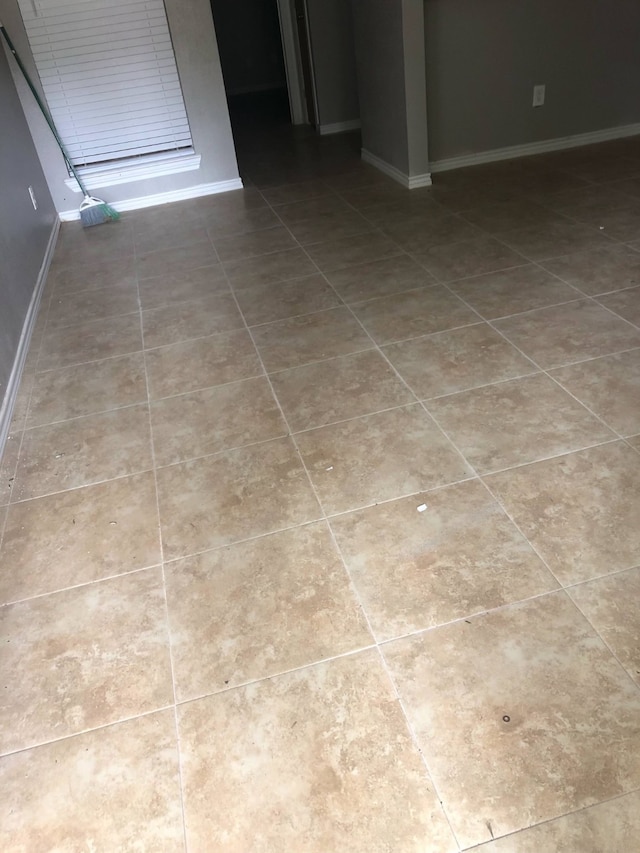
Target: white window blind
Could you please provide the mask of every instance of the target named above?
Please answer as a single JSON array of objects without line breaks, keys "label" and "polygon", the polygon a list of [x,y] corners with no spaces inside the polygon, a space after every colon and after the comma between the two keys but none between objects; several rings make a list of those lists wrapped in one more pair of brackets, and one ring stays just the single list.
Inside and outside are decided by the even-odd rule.
[{"label": "white window blind", "polygon": [[163,0],[19,0],[20,9],[49,108],[74,165],[81,166],[122,160],[147,154],[191,148],[192,141]]}]

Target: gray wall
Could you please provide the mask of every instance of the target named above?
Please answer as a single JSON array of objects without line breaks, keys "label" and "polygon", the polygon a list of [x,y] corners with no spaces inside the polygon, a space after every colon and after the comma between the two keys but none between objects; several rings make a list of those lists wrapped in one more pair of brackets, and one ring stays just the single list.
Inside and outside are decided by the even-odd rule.
[{"label": "gray wall", "polygon": [[353,121],[359,119],[358,83],[357,85],[355,50],[350,0],[307,0],[308,19],[315,77],[319,125],[325,125]]},{"label": "gray wall", "polygon": [[[0,300],[0,403],[4,400],[8,382],[15,359],[18,345],[29,305],[32,297],[56,215],[48,189],[11,76],[4,51],[0,49]],[[28,186],[33,186],[39,209],[34,211],[28,193]]]},{"label": "gray wall", "polygon": [[356,61],[363,148],[403,172],[408,173],[409,165],[405,97],[405,87],[403,53],[403,24],[401,3],[396,0],[352,0]]},{"label": "gray wall", "polygon": [[287,86],[286,81],[278,16],[277,0],[211,0],[218,44],[227,94],[232,95]]},{"label": "gray wall", "polygon": [[[425,31],[427,66],[427,99],[430,129],[429,146],[432,161],[460,155],[605,129],[640,122],[640,2],[634,0],[451,0],[426,0]],[[533,84],[546,84],[546,106],[534,110],[531,105]]]},{"label": "gray wall", "polygon": [[427,130],[427,104],[425,74],[424,0],[352,0],[352,5],[358,86],[362,127],[362,148],[408,176],[424,175],[428,171]]},{"label": "gray wall", "polygon": [[[96,193],[108,201],[114,202],[239,178],[211,9],[209,0],[165,0],[166,8],[195,149],[202,159],[198,170],[102,188]],[[77,209],[81,197],[65,186],[66,168],[46,125],[34,106],[23,82],[16,78],[16,83],[56,208],[60,212]],[[35,77],[36,73],[16,0],[0,0],[0,18],[11,35],[31,74]]]}]

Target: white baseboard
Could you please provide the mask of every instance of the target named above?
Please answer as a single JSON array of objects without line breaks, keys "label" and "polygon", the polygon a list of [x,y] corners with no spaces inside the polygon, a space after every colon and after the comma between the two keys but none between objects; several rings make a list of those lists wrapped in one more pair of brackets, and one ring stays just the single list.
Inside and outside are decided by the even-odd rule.
[{"label": "white baseboard", "polygon": [[36,281],[22,329],[13,365],[7,385],[5,393],[0,406],[0,455],[1,457],[9,431],[14,407],[38,311],[48,272],[53,256],[60,227],[59,219],[54,221],[39,273]]},{"label": "white baseboard", "polygon": [[418,175],[410,176],[363,148],[361,151],[361,156],[362,160],[382,172],[408,189],[416,189],[422,187],[431,186],[432,182],[430,173]]},{"label": "white baseboard", "polygon": [[[243,184],[241,178],[213,183],[196,185],[182,189],[115,202],[109,204],[120,212],[124,212],[177,201],[181,201],[214,194],[243,189]],[[75,209],[67,211],[59,212],[59,219],[64,222],[80,219],[79,211]]]},{"label": "white baseboard", "polygon": [[631,136],[640,135],[640,124],[633,124],[597,131],[496,149],[437,160],[430,163],[430,171],[434,173],[488,163],[579,147],[624,138]]},{"label": "white baseboard", "polygon": [[351,120],[342,122],[323,124],[319,124],[318,129],[320,135],[327,135],[340,133],[350,131],[361,129],[361,123],[360,119]]}]

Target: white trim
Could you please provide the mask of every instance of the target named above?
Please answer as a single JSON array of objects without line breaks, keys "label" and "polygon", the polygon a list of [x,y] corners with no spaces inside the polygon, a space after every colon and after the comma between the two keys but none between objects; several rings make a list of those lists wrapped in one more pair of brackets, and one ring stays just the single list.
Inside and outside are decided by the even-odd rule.
[{"label": "white trim", "polygon": [[302,78],[297,45],[297,37],[294,30],[294,20],[291,0],[277,0],[278,12],[285,65],[291,117],[292,123],[296,125],[307,124]]},{"label": "white trim", "polygon": [[9,433],[9,429],[27,355],[33,332],[44,287],[53,256],[60,227],[60,221],[56,219],[53,224],[41,266],[23,325],[14,361],[3,399],[0,405],[0,456],[1,456]]},{"label": "white trim", "polygon": [[[230,191],[243,189],[242,179],[238,178],[220,182],[196,185],[182,189],[114,202],[109,205],[121,212],[129,211],[172,202],[186,200]],[[61,222],[79,220],[80,216],[78,209],[74,209],[58,213]]]},{"label": "white trim", "polygon": [[633,124],[591,132],[491,150],[439,160],[430,163],[430,171],[434,173],[476,165],[561,150],[570,149],[631,136],[640,135],[640,124]]},{"label": "white trim", "polygon": [[[190,151],[182,154],[162,155],[158,157],[147,157],[133,161],[124,162],[119,165],[87,167],[78,169],[79,175],[89,190],[160,177],[165,175],[200,169],[201,156]],[[66,187],[79,194],[81,190],[74,176],[65,180]]]},{"label": "white trim", "polygon": [[327,124],[321,125],[323,124],[318,125],[318,130],[321,135],[327,135],[356,130],[361,128],[361,122],[359,118],[347,121]]},{"label": "white trim", "polygon": [[365,162],[382,172],[408,189],[416,189],[422,187],[431,186],[432,182],[430,173],[418,175],[410,176],[363,148],[361,150],[361,159]]}]

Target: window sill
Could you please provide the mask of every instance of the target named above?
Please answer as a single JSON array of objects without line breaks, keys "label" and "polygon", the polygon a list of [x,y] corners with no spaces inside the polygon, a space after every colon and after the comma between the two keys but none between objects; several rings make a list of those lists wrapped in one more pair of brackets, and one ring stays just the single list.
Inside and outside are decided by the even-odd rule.
[{"label": "window sill", "polygon": [[[96,189],[143,180],[152,179],[166,175],[199,169],[201,156],[190,151],[179,154],[153,156],[121,163],[117,165],[86,167],[78,169],[81,178],[89,191]],[[81,193],[80,188],[75,178],[71,177],[65,180],[66,186],[74,192]]]}]

